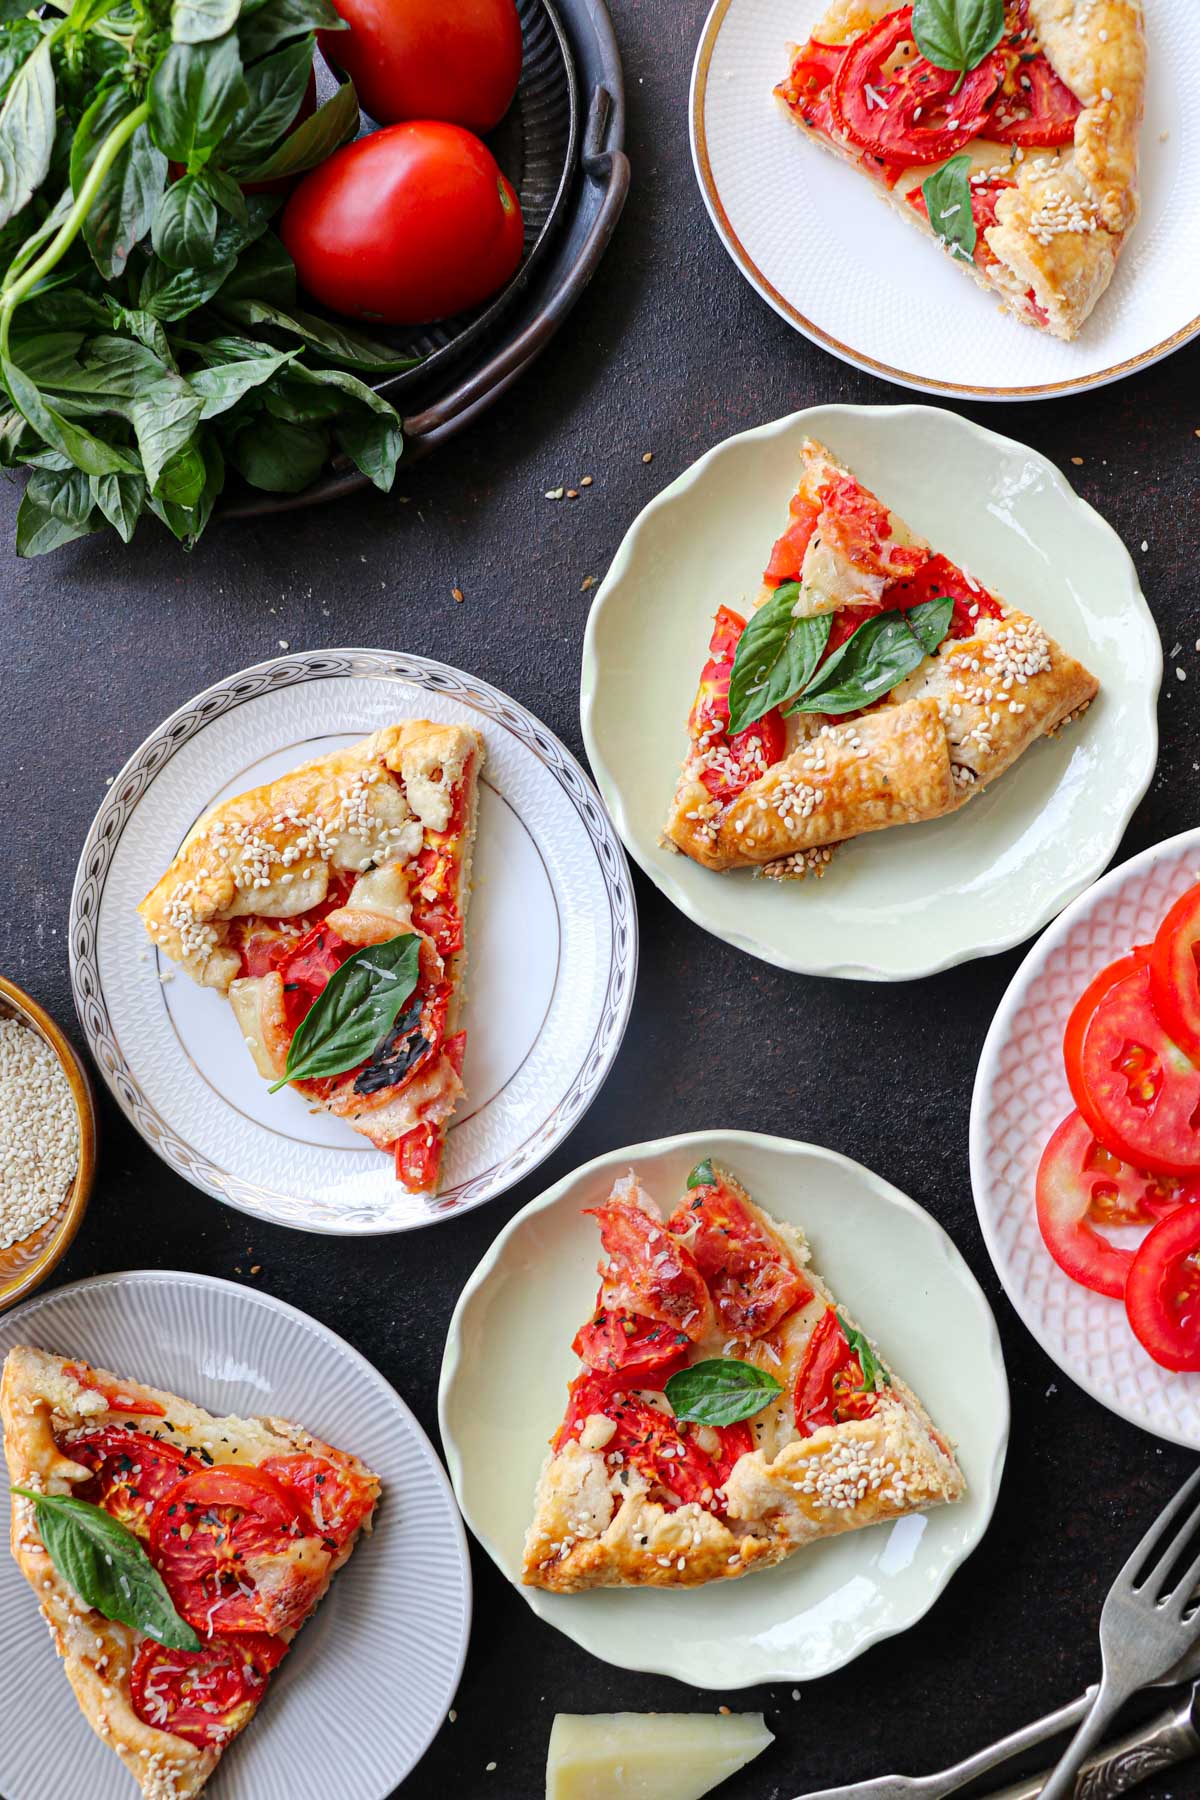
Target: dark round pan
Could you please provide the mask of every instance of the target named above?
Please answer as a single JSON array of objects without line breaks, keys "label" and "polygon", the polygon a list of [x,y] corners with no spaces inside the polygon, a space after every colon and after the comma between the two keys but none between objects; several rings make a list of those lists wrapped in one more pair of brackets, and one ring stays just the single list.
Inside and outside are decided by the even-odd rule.
[{"label": "dark round pan", "polygon": [[[517,0],[526,48],[521,79],[513,106],[487,141],[520,197],[525,226],[525,256],[515,276],[500,294],[475,312],[419,330],[376,330],[373,334],[424,360],[413,369],[372,383],[402,411],[407,463],[467,427],[514,382],[551,339],[592,276],[615,227],[628,190],[629,164],[623,152],[624,94],[619,54],[604,0]],[[320,480],[299,494],[269,495],[238,485],[218,510],[225,517],[248,517],[293,509],[337,497],[366,485],[366,478],[340,457]]]}]

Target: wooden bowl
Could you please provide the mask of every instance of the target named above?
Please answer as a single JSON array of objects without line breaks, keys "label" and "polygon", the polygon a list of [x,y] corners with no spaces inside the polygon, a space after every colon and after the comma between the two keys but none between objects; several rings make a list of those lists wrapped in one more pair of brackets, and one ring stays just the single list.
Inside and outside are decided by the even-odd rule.
[{"label": "wooden bowl", "polygon": [[66,1075],[74,1101],[79,1131],[79,1162],[74,1180],[57,1212],[29,1236],[0,1251],[0,1313],[35,1290],[55,1268],[74,1239],[90,1198],[96,1171],[98,1119],[94,1094],[86,1068],[73,1046],[45,1010],[15,984],[0,975],[0,1017],[17,1017],[50,1045]]}]

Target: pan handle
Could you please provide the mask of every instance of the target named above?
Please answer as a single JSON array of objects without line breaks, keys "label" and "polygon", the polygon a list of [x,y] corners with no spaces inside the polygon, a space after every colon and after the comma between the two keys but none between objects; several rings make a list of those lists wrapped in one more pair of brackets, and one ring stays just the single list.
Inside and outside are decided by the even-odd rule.
[{"label": "pan handle", "polygon": [[630,163],[623,151],[603,149],[613,105],[609,90],[598,85],[592,95],[584,138],[582,165],[586,177],[604,187],[602,202],[570,274],[549,303],[521,333],[435,405],[402,421],[408,461],[429,451],[462,428],[512,384],[546,347],[594,274],[623,209],[630,182]]}]

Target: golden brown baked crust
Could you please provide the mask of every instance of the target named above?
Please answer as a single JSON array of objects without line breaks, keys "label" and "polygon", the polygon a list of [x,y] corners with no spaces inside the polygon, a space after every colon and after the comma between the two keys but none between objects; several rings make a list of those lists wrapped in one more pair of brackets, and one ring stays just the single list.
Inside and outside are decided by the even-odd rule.
[{"label": "golden brown baked crust", "polygon": [[[771,1566],[821,1538],[959,1499],[966,1484],[948,1443],[937,1433],[918,1398],[894,1373],[872,1416],[820,1428],[805,1438],[796,1433],[792,1417],[792,1392],[811,1332],[835,1299],[811,1266],[803,1234],[772,1218],[722,1169],[721,1178],[792,1261],[814,1294],[770,1339],[722,1342],[719,1328],[713,1343],[697,1346],[697,1357],[727,1354],[760,1364],[783,1385],[779,1398],[751,1421],[758,1448],[738,1459],[725,1485],[725,1518],[694,1502],[670,1509],[652,1496],[644,1476],[606,1456],[603,1441],[591,1449],[573,1440],[547,1456],[539,1478],[534,1516],[524,1545],[523,1582],[564,1594],[601,1586],[691,1587]],[[628,1197],[630,1176],[613,1193]]]},{"label": "golden brown baked crust", "polygon": [[[1138,215],[1138,144],[1144,104],[1146,52],[1140,0],[1029,0],[1028,18],[1047,59],[1081,104],[1071,145],[1021,150],[981,138],[967,147],[973,170],[1016,183],[998,196],[995,222],[983,234],[996,262],[986,265],[954,259],[983,286],[998,294],[1017,319],[1066,340],[1075,337],[1111,279],[1120,250]],[[823,42],[842,44],[894,10],[894,0],[837,0],[810,35]],[[906,200],[932,171],[925,167],[908,170],[890,190],[877,181],[876,189],[900,214],[932,237],[930,222]],[[786,80],[775,91],[780,104],[804,133],[837,156],[858,165],[855,149],[810,128],[789,98]],[[1030,290],[1044,318],[1027,303]]]},{"label": "golden brown baked crust", "polygon": [[[701,778],[705,761],[694,744],[684,764],[664,830],[665,840],[713,871],[755,866],[780,879],[813,871],[813,854],[859,835],[898,824],[922,822],[950,814],[1006,770],[1038,737],[1050,735],[1084,711],[1099,689],[1096,679],[1034,620],[991,594],[1003,616],[979,612],[971,638],[946,637],[913,673],[869,709],[842,723],[797,714],[788,719],[789,752],[730,802],[714,800]],[[825,447],[811,438],[803,443],[800,496],[814,502],[830,477],[852,475]],[[906,542],[926,549],[924,541],[892,513],[895,532]],[[763,586],[755,604],[770,600],[773,589]]]},{"label": "golden brown baked crust", "polygon": [[[125,1423],[184,1448],[218,1450],[217,1461],[256,1464],[271,1456],[330,1452],[330,1447],[289,1421],[216,1417],[174,1395],[99,1369],[89,1372],[130,1402],[155,1402],[165,1409],[166,1419],[141,1417],[110,1405],[104,1395],[71,1375],[69,1359],[18,1345],[8,1353],[0,1380],[0,1422],[11,1485],[49,1494],[68,1494],[92,1473],[59,1450],[55,1437],[73,1428]],[[183,1738],[146,1724],[132,1708],[130,1673],[143,1634],[84,1605],[51,1561],[39,1534],[33,1502],[12,1497],[11,1552],[37,1597],[82,1712],[94,1732],[120,1756],[147,1800],[187,1800],[199,1793],[219,1760],[219,1749],[201,1750]],[[314,1607],[357,1544],[358,1533],[333,1555],[317,1539],[297,1541],[321,1558]],[[357,1459],[335,1450],[334,1455],[379,1493],[379,1480]],[[371,1530],[371,1514],[360,1529]]]}]

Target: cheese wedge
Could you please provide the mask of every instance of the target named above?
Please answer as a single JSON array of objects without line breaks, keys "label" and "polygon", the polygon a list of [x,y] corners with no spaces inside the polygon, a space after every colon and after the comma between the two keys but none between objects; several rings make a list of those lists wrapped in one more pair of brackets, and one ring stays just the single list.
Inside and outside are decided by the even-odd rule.
[{"label": "cheese wedge", "polygon": [[761,1714],[734,1715],[617,1713],[589,1715],[556,1714],[553,1722],[547,1759],[546,1800],[697,1800],[749,1763],[774,1741]]}]

